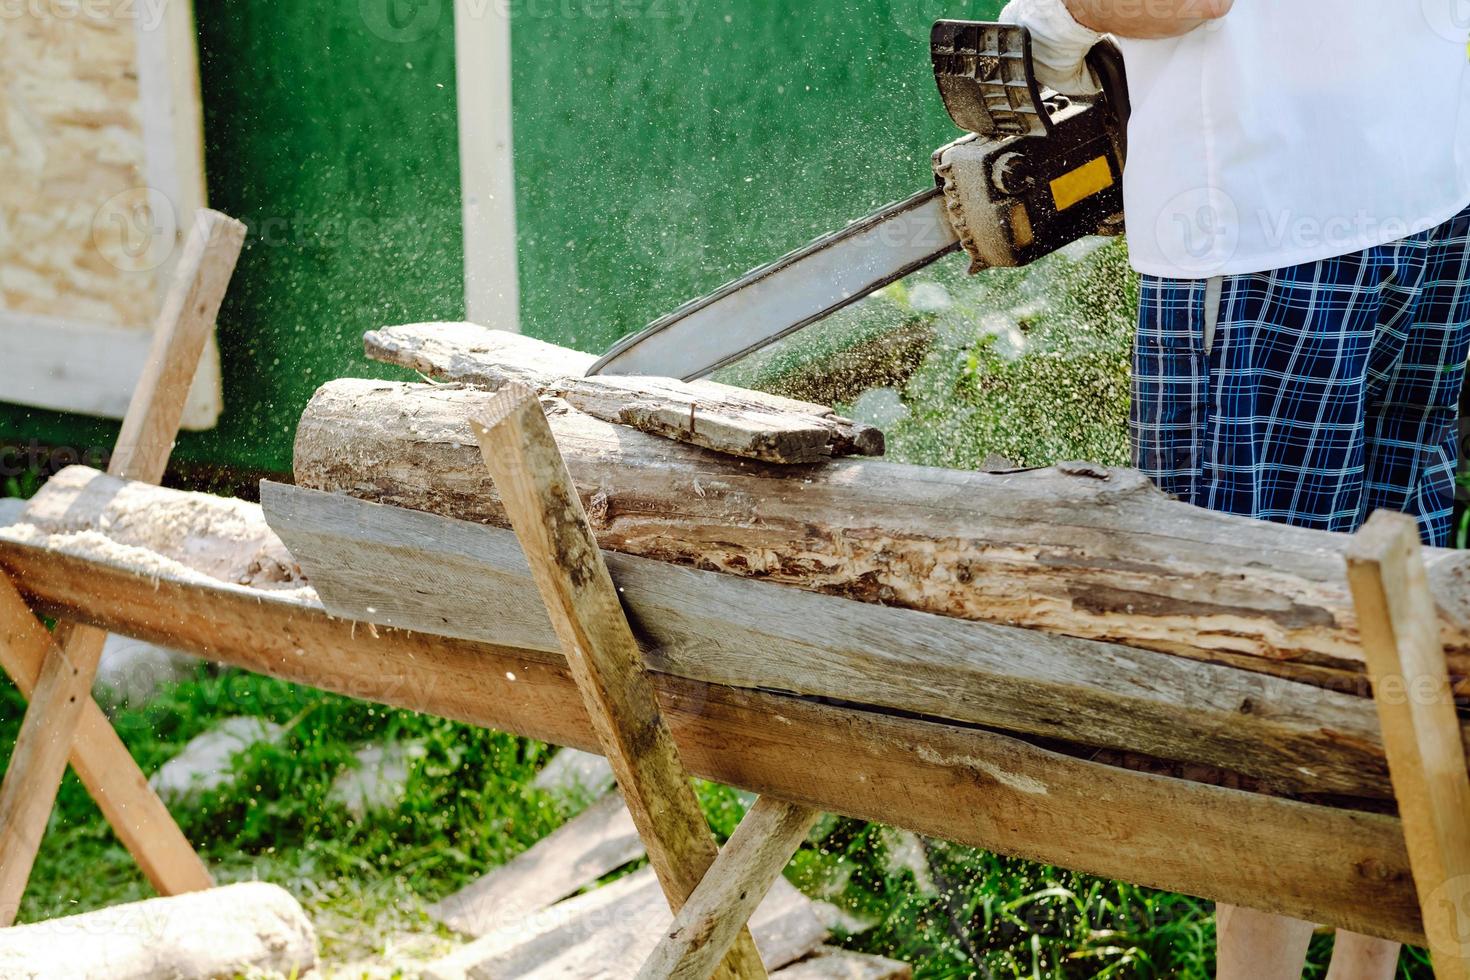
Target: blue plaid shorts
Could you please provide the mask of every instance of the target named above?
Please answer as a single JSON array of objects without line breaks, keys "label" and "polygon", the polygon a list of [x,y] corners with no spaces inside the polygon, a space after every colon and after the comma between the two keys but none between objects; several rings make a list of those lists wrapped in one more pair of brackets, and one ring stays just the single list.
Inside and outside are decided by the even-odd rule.
[{"label": "blue plaid shorts", "polygon": [[1440,546],[1449,542],[1458,455],[1458,403],[1470,347],[1470,214],[1468,210],[1434,230],[1344,257],[1262,273],[1195,281],[1144,277],[1133,359],[1131,430],[1135,464],[1169,494],[1210,509],[1313,528],[1352,532],[1377,508],[1416,515],[1425,541]]}]

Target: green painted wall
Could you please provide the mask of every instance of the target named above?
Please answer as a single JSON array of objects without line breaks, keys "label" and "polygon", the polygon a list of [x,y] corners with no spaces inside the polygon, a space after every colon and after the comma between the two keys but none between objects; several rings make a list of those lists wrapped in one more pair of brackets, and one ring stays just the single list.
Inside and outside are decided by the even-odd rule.
[{"label": "green painted wall", "polygon": [[[689,298],[880,205],[925,187],[931,150],[956,134],[935,93],[927,50],[929,23],[947,7],[958,15],[980,5],[912,0],[792,4],[773,0],[637,0],[671,14],[663,18],[554,21],[528,29],[515,22],[515,116],[525,322],[528,332],[595,351]],[[598,0],[570,0],[594,8]]]},{"label": "green painted wall", "polygon": [[[937,100],[927,64],[927,25],[938,15],[986,17],[1000,4],[991,0],[853,0],[794,5],[767,0],[474,0],[485,17],[508,9],[513,19],[515,143],[524,330],[538,336],[594,351],[686,299],[855,216],[925,186],[929,152],[954,133]],[[451,0],[197,0],[211,204],[248,222],[253,232],[220,319],[227,413],[217,431],[184,437],[177,456],[188,461],[287,471],[296,419],[318,384],[341,375],[401,376],[362,359],[360,333],[380,324],[464,316]],[[0,405],[0,438],[84,447],[109,445],[115,424]]]}]

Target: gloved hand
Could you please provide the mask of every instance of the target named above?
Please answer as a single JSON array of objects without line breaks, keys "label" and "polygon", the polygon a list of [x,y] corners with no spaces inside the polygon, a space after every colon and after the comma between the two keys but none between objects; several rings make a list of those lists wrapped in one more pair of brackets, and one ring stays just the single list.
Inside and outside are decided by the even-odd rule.
[{"label": "gloved hand", "polygon": [[1042,85],[1067,95],[1092,95],[1102,87],[1086,61],[1087,55],[1103,35],[1078,23],[1063,0],[1011,0],[998,16],[1001,22],[1015,24],[1028,28],[1032,36],[1032,51],[1036,77]]}]

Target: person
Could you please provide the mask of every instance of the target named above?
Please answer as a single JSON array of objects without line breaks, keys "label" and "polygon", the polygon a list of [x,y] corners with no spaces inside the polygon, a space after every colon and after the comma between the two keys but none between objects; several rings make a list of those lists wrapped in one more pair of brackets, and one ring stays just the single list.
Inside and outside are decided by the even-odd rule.
[{"label": "person", "polygon": [[[1458,404],[1470,342],[1470,105],[1470,34],[1454,0],[1285,0],[1012,0],[1001,19],[1030,28],[1039,81],[1067,95],[1097,91],[1085,55],[1105,35],[1112,35],[1123,52],[1133,107],[1124,180],[1127,236],[1132,264],[1143,276],[1134,352],[1130,428],[1136,465],[1168,493],[1206,508],[1312,528],[1352,532],[1377,508],[1414,514],[1426,544],[1449,543],[1458,459]],[[1218,977],[1299,978],[1313,925],[1222,905],[1217,910]],[[1329,979],[1393,977],[1398,951],[1394,943],[1338,932]]]}]

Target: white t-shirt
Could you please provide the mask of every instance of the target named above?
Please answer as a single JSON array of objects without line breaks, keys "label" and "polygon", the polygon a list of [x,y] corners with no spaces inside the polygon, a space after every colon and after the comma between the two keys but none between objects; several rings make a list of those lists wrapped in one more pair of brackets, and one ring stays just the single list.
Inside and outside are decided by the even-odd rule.
[{"label": "white t-shirt", "polygon": [[1470,3],[1462,0],[1239,0],[1226,16],[1179,38],[1149,41],[1121,39],[1133,105],[1125,183],[1127,233],[1134,267],[1147,274],[1188,279],[1257,272],[1344,255],[1400,239],[1445,222],[1470,203]]}]

